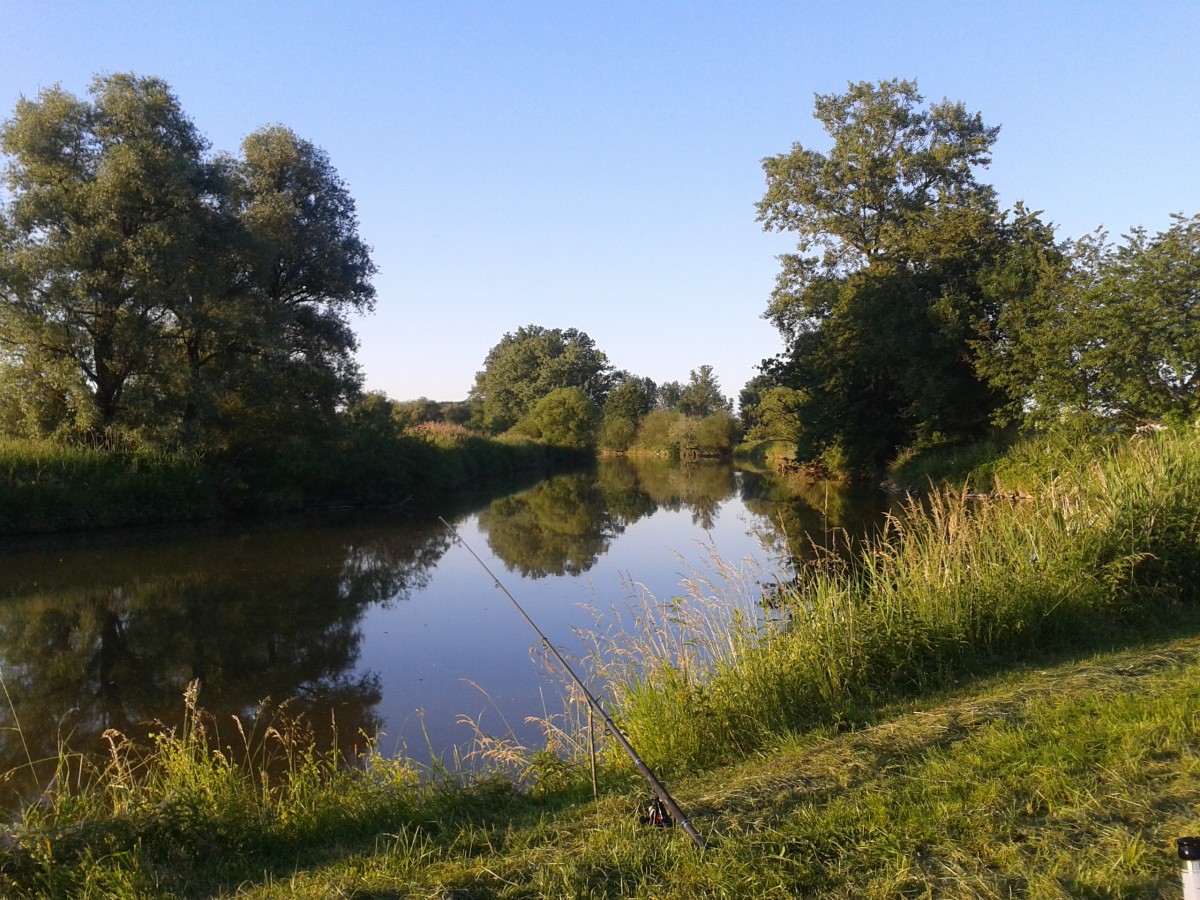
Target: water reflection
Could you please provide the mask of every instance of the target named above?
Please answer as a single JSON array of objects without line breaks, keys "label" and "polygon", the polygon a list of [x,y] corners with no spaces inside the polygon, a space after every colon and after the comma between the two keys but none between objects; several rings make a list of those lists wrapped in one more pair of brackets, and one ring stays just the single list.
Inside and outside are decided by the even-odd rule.
[{"label": "water reflection", "polygon": [[0,705],[0,772],[25,762],[54,757],[63,738],[79,749],[95,748],[106,728],[137,736],[151,721],[173,722],[181,715],[183,690],[192,679],[201,680],[203,705],[220,716],[252,714],[263,698],[292,699],[291,712],[303,715],[320,734],[336,716],[340,738],[348,745],[361,732],[374,733],[381,724],[374,710],[382,697],[378,676],[354,672],[362,637],[359,622],[367,606],[400,602],[422,586],[450,543],[444,531],[410,528],[330,533],[320,530],[216,536],[179,543],[151,542],[73,550],[51,545],[40,552],[4,557],[0,574],[0,655],[10,704]]},{"label": "water reflection", "polygon": [[[465,740],[454,720],[479,704],[478,682],[514,724],[542,709],[541,685],[529,662],[530,635],[437,520],[376,519],[294,525],[237,533],[217,528],[175,534],[116,532],[79,538],[32,539],[0,549],[0,665],[11,706],[0,696],[0,772],[27,760],[55,757],[62,737],[78,749],[96,748],[105,728],[143,736],[149,722],[175,723],[182,713],[182,694],[191,679],[202,680],[201,705],[222,717],[251,714],[263,699],[293,700],[292,713],[303,713],[326,746],[334,719],[343,751],[362,733],[391,732],[390,746],[420,749],[426,738],[434,756]],[[594,471],[560,476],[457,517],[457,526],[518,578],[511,584],[555,641],[568,642],[577,626],[593,623],[578,604],[616,602],[631,575],[663,598],[679,588],[680,553],[709,538],[727,560],[763,553],[755,532],[778,554],[803,559],[835,533],[872,530],[880,504],[837,492],[784,485],[767,476],[708,461],[680,465],[663,459],[601,459]]]},{"label": "water reflection", "polygon": [[738,491],[733,469],[726,463],[713,460],[679,463],[667,459],[609,457],[601,458],[595,472],[555,476],[529,490],[496,500],[478,514],[479,526],[487,535],[489,548],[504,562],[507,569],[530,579],[552,575],[578,575],[588,571],[608,549],[612,541],[630,525],[662,509],[677,511],[687,508],[695,526],[706,532],[711,530],[720,504]]},{"label": "water reflection", "polygon": [[864,538],[875,534],[894,500],[881,491],[862,487],[845,487],[826,482],[814,482],[801,479],[782,479],[760,472],[756,477],[742,479],[741,497],[747,509],[763,517],[765,524],[759,536],[769,556],[797,568],[825,553],[852,554],[856,545]]},{"label": "water reflection", "polygon": [[611,540],[623,530],[624,522],[607,505],[598,480],[589,473],[556,476],[529,490],[494,501],[478,515],[480,528],[487,533],[488,545],[510,570],[532,579],[552,575],[577,575],[589,570],[607,549]]}]

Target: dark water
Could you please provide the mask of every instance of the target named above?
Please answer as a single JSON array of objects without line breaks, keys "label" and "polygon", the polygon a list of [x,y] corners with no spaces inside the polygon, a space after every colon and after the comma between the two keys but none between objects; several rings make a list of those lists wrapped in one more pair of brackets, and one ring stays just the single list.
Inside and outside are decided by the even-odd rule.
[{"label": "dark water", "polygon": [[[234,738],[233,714],[248,720],[266,697],[310,720],[319,738],[329,740],[336,722],[337,741],[348,750],[366,734],[378,736],[383,752],[449,758],[473,736],[458,718],[468,715],[489,732],[536,742],[538,730],[523,719],[561,710],[561,684],[539,664],[536,638],[476,561],[436,519],[442,510],[264,525],[219,525],[197,529],[111,532],[92,536],[12,541],[0,549],[0,772],[56,754],[61,741],[86,751],[100,747],[106,729],[145,738],[154,722],[178,723],[188,682],[201,680],[200,702]],[[851,497],[819,485],[798,494],[764,475],[712,463],[681,465],[658,460],[605,459],[595,472],[559,476],[452,518],[459,533],[557,644],[575,655],[583,651],[576,629],[595,627],[594,613],[621,609],[642,588],[663,600],[682,592],[681,581],[695,570],[708,571],[711,552],[734,565],[756,560],[752,579],[766,579],[789,556],[875,527],[881,516],[880,497]]]}]

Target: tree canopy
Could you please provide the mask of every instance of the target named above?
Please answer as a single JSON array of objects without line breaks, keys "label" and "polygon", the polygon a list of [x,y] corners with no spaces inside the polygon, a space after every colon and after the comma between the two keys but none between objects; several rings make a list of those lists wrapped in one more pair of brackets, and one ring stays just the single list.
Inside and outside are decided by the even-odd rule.
[{"label": "tree canopy", "polygon": [[852,83],[844,94],[817,95],[814,112],[833,142],[826,154],[795,143],[790,152],[763,160],[767,189],[757,208],[765,228],[796,233],[797,252],[785,255],[766,315],[786,341],[784,353],[765,367],[776,384],[793,389],[788,402],[799,402],[797,439],[803,456],[837,455],[851,469],[870,470],[883,465],[900,446],[933,435],[960,437],[979,433],[1008,398],[977,371],[978,344],[993,334],[999,312],[985,276],[997,265],[1014,265],[1008,251],[1020,235],[1041,234],[1036,218],[1019,208],[1011,217],[998,211],[993,188],[976,180],[975,169],[988,163],[998,131],[960,104],[944,101],[926,107],[914,81]]},{"label": "tree canopy", "polygon": [[321,424],[360,389],[347,313],[372,309],[374,266],[358,232],[353,200],[324,153],[282,126],[265,127],[246,138],[240,159],[213,153],[163,80],[120,74],[94,78],[87,100],[55,87],[20,102],[0,131],[9,201],[0,234],[0,430],[23,434],[85,437],[101,442],[132,437],[165,446],[275,440]]},{"label": "tree canopy", "polygon": [[720,411],[727,412],[732,411],[732,401],[722,394],[719,383],[710,365],[703,365],[697,370],[692,370],[689,374],[689,381],[680,391],[676,408],[686,415],[703,418]]},{"label": "tree canopy", "polygon": [[1034,262],[1043,276],[1032,286],[1010,278],[1000,283],[1010,297],[1000,317],[997,339],[988,346],[982,363],[987,374],[1016,398],[1007,411],[1010,416],[1047,424],[1067,415],[1129,427],[1162,421],[1190,421],[1200,414],[1200,216],[1176,216],[1171,228],[1152,236],[1139,227],[1114,246],[1102,231],[1078,240],[1056,256],[1039,255]]},{"label": "tree canopy", "polygon": [[540,399],[558,388],[579,388],[593,404],[602,408],[614,381],[614,371],[606,356],[588,335],[576,329],[548,329],[535,325],[528,325],[506,334],[489,352],[470,392],[470,399],[478,408],[480,425],[489,432],[498,433],[508,430],[529,414]]}]

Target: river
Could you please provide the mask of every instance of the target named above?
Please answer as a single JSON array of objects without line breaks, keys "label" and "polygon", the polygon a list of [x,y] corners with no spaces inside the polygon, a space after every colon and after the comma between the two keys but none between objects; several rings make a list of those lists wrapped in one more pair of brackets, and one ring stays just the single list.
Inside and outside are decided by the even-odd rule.
[{"label": "river", "polygon": [[239,741],[232,715],[249,723],[264,698],[308,719],[321,742],[335,739],[349,753],[370,734],[382,751],[449,763],[468,749],[474,732],[459,719],[467,716],[488,733],[537,745],[538,728],[524,719],[562,711],[561,682],[542,666],[537,638],[474,558],[437,519],[444,513],[460,536],[568,656],[584,652],[577,629],[608,629],[644,591],[664,601],[683,592],[683,579],[712,573],[713,555],[743,572],[753,589],[790,564],[784,561],[876,527],[882,515],[882,497],[848,494],[820,484],[799,491],[763,474],[711,461],[685,465],[661,460],[602,459],[594,471],[555,476],[527,489],[455,515],[436,509],[334,515],[258,523],[226,522],[188,528],[131,530],[8,541],[0,550],[0,772],[56,755],[61,744],[94,751],[108,728],[143,739],[155,723],[178,724],[188,683],[200,678],[200,700],[224,742]]}]

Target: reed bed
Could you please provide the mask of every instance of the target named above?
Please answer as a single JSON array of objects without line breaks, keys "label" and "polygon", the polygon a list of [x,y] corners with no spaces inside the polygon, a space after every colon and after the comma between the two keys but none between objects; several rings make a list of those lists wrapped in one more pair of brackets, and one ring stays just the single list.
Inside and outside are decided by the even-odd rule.
[{"label": "reed bed", "polygon": [[141,450],[107,451],[81,446],[68,446],[45,441],[0,440],[0,534],[79,529],[200,518],[213,515],[221,507],[215,477],[196,459],[177,454]]},{"label": "reed bed", "polygon": [[1071,648],[1104,648],[1132,631],[1161,620],[1192,599],[1200,556],[1200,444],[1192,431],[1142,437],[1099,454],[1059,454],[1034,486],[1030,468],[1020,468],[1023,487],[1019,494],[999,482],[991,499],[944,489],[914,500],[852,561],[824,553],[769,594],[781,616],[751,615],[760,578],[721,576],[722,590],[742,586],[736,603],[693,580],[687,595],[664,602],[642,597],[639,612],[623,633],[618,664],[603,666],[610,693],[632,740],[649,763],[669,772],[690,771],[738,759],[785,734],[815,726],[859,721],[890,699],[939,688],[1009,660]]}]

